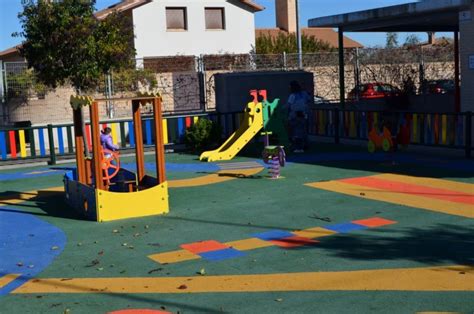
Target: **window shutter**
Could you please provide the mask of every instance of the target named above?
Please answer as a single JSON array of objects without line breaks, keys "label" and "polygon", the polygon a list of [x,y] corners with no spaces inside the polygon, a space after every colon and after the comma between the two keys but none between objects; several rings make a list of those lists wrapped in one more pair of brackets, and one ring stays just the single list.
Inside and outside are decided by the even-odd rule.
[{"label": "window shutter", "polygon": [[224,13],[224,9],[222,8],[206,8],[205,11],[205,15],[206,29],[210,29],[210,30],[214,29],[219,30],[225,29]]},{"label": "window shutter", "polygon": [[166,15],[167,29],[176,29],[185,30],[187,29],[186,16],[186,9],[184,8],[166,8]]}]

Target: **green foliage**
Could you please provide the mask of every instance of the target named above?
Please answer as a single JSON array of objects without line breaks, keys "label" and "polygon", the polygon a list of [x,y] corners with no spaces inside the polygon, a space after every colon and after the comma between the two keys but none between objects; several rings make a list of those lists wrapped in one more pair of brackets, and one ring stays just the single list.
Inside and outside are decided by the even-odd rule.
[{"label": "green foliage", "polygon": [[93,15],[95,0],[82,1],[78,0],[64,0],[55,2],[43,1],[23,0],[23,12],[18,15],[22,26],[22,32],[16,35],[25,37],[20,53],[27,59],[29,67],[35,70],[39,81],[52,88],[69,83],[78,91],[86,91],[94,89],[99,85],[103,74],[113,70],[117,70],[130,65],[134,54],[134,48],[130,43],[133,38],[133,30],[128,19],[115,13],[100,21]]},{"label": "green foliage", "polygon": [[156,88],[158,83],[156,78],[156,74],[152,71],[148,69],[139,69],[131,68],[129,69],[123,69],[119,71],[113,73],[114,88],[116,92],[119,91],[125,92],[128,91],[138,91],[140,86],[139,85],[148,87],[150,89]]},{"label": "green foliage", "polygon": [[[275,38],[270,35],[263,35],[256,38],[256,54],[280,54],[284,52],[289,53],[297,53],[297,42],[295,33],[289,34],[281,32]],[[315,36],[310,36],[303,34],[301,39],[303,53],[312,53],[324,51],[333,51],[334,49],[326,42],[316,39]]]},{"label": "green foliage", "polygon": [[8,73],[7,80],[8,92],[8,96],[13,98],[16,97],[28,97],[33,94],[34,96],[45,95],[47,88],[44,84],[38,81],[35,74],[32,70],[27,70],[16,73]]},{"label": "green foliage", "polygon": [[187,147],[193,151],[197,152],[201,152],[207,149],[215,146],[219,143],[221,136],[221,129],[219,125],[210,120],[202,118],[200,119],[186,130],[184,139]]}]

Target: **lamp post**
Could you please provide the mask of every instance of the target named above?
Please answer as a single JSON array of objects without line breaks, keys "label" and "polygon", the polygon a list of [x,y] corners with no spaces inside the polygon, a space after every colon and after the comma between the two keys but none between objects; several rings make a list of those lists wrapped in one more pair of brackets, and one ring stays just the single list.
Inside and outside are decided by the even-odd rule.
[{"label": "lamp post", "polygon": [[295,0],[296,18],[296,35],[297,39],[298,59],[298,65],[299,69],[302,69],[303,67],[302,56],[302,47],[301,32],[299,20],[299,9],[298,0]]}]

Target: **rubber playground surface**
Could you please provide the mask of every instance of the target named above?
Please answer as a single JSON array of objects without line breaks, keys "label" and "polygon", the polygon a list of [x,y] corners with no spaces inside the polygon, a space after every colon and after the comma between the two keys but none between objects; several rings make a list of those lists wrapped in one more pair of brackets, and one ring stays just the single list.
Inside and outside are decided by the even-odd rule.
[{"label": "rubber playground surface", "polygon": [[[401,152],[393,155],[369,154],[359,148],[321,144],[308,153],[289,156],[287,165],[281,171],[283,178],[271,180],[261,160],[255,157],[239,157],[224,163],[202,163],[192,154],[166,154],[169,187],[170,213],[166,215],[102,223],[81,220],[63,201],[62,174],[74,164],[0,171],[0,313],[137,313],[136,309],[148,310],[140,313],[363,313],[474,312],[474,160]],[[133,169],[133,160],[125,158],[126,167]],[[147,171],[154,175],[154,169],[147,162]]]}]

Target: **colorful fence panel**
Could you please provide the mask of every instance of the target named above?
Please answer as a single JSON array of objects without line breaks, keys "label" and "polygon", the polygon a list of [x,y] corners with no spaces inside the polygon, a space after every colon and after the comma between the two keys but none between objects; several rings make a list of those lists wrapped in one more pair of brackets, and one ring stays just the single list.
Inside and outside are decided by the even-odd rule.
[{"label": "colorful fence panel", "polygon": [[[472,128],[472,114],[468,113],[453,114],[435,113],[416,113],[394,112],[390,113],[350,110],[314,109],[309,116],[308,130],[311,135],[329,137],[340,138],[366,140],[369,132],[373,127],[379,129],[388,121],[387,117],[391,117],[390,125],[393,133],[400,132],[403,126],[408,126],[410,143],[417,145],[437,146],[468,149],[466,136]],[[45,126],[4,129],[0,130],[0,160],[12,160],[22,158],[44,158],[53,155],[61,156],[75,153],[74,130],[72,124],[52,126],[51,130]],[[222,114],[214,112],[205,114],[177,116],[164,116],[162,122],[164,144],[179,144],[183,142],[186,129],[196,123],[202,118],[207,118],[219,124],[223,132],[223,139],[229,136],[240,126],[243,116],[242,112]],[[110,127],[113,140],[123,149],[135,147],[135,139],[133,121],[129,120],[119,120],[101,122],[101,128]],[[153,131],[154,124],[151,118],[143,117],[144,145],[149,146],[154,144]],[[91,125],[85,124],[85,136],[87,144],[91,149]]]}]

